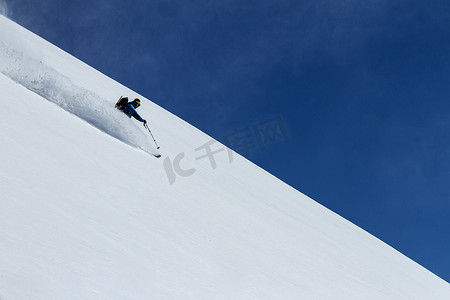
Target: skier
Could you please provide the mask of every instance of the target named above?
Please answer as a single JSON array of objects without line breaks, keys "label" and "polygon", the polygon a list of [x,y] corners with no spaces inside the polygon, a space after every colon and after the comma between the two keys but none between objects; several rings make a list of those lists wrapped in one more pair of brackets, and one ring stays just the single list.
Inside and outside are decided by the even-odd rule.
[{"label": "skier", "polygon": [[141,101],[137,98],[135,99],[131,102],[127,103],[128,102],[128,98],[126,97],[122,98],[117,102],[116,107],[117,108],[127,115],[129,118],[133,117],[137,120],[141,122],[143,122],[144,127],[146,126],[147,122],[147,121],[140,116],[137,112],[136,110],[140,105]]},{"label": "skier", "polygon": [[[148,130],[154,141],[157,148],[158,149],[160,148],[156,142],[156,141],[150,129],[147,124],[147,121],[140,116],[137,112],[136,110],[140,105],[141,102],[140,99],[136,98],[131,102],[128,102],[128,98],[126,97],[122,97],[122,95],[115,105],[115,107],[124,113],[130,118],[133,117],[137,120],[141,122],[143,122],[144,127]],[[161,155],[156,153],[157,154],[153,153],[151,154],[157,158],[161,157]]]}]

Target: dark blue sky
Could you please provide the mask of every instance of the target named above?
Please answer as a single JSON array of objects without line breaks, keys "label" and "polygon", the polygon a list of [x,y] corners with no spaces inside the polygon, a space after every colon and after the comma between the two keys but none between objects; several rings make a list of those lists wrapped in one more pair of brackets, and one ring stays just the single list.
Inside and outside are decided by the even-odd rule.
[{"label": "dark blue sky", "polygon": [[245,156],[289,184],[378,237],[444,279],[450,281],[450,38],[450,1],[330,0],[293,1],[275,0],[206,0],[124,1],[106,0],[72,1],[50,0],[6,0],[10,18],[109,76],[143,95],[219,140],[237,130],[245,130],[260,122],[280,116],[289,138],[287,143],[279,139],[269,143],[264,152],[256,146]]}]

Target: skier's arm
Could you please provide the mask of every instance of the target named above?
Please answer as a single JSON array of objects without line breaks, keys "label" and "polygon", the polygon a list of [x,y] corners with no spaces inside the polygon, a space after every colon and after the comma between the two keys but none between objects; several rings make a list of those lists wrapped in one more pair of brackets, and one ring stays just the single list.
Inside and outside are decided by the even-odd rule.
[{"label": "skier's arm", "polygon": [[144,120],[130,104],[131,115],[137,120],[141,122],[144,122]]},{"label": "skier's arm", "polygon": [[133,117],[137,120],[141,122],[144,122],[145,121],[135,110],[132,114]]}]

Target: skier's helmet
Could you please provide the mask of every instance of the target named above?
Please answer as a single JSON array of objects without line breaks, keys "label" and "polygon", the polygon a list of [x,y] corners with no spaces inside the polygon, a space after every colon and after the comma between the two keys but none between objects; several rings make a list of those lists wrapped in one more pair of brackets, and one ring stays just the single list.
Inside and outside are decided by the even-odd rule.
[{"label": "skier's helmet", "polygon": [[141,103],[141,101],[137,98],[135,99],[134,100],[135,104],[136,102],[136,107],[139,107]]}]

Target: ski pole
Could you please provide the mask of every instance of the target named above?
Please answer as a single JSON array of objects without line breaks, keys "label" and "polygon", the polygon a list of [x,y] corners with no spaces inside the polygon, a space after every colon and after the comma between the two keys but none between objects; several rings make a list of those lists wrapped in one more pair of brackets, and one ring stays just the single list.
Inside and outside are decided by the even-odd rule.
[{"label": "ski pole", "polygon": [[157,150],[158,149],[160,148],[157,143],[152,133],[147,124],[146,122],[144,125],[145,128],[147,128],[151,135],[154,141],[156,146],[157,146]]}]

